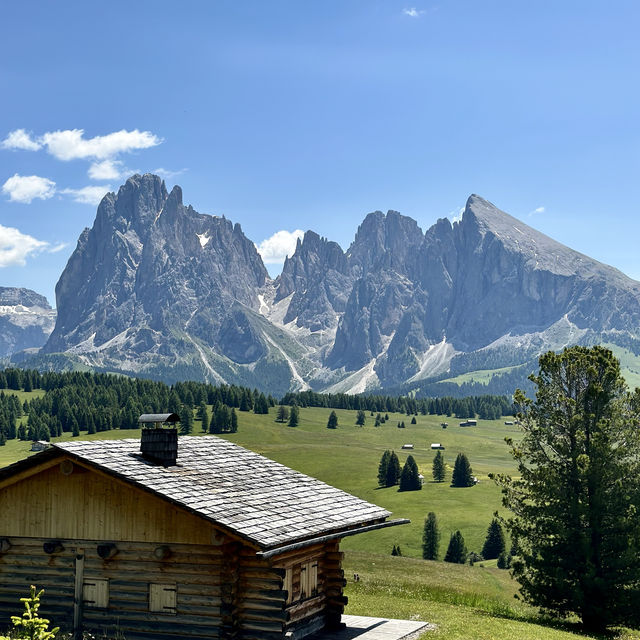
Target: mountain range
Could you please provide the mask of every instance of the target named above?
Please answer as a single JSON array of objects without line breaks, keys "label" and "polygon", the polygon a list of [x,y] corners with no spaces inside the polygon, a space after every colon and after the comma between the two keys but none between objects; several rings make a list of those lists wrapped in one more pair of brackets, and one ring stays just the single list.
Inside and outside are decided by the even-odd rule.
[{"label": "mountain range", "polygon": [[[0,316],[0,354],[42,345],[39,355],[21,354],[24,366],[86,367],[168,380],[206,379],[216,383],[236,383],[280,393],[302,389],[353,393],[376,389],[417,390],[447,389],[446,380],[477,380],[468,388],[496,391],[525,377],[538,353],[572,344],[606,343],[640,354],[640,284],[619,271],[560,244],[475,195],[469,197],[460,223],[441,218],[424,233],[414,220],[395,211],[368,213],[346,252],[336,243],[308,230],[276,279],[272,281],[253,242],[227,218],[201,214],[183,203],[181,189],[177,185],[169,193],[158,175],[134,175],[115,193],[108,193],[99,205],[92,229],[85,229],[56,286],[57,316],[55,327],[44,344],[54,313],[43,298],[23,290],[0,289],[0,310],[10,307],[1,292],[15,291],[16,309],[41,309],[42,319],[18,338],[3,327],[17,323],[18,313]],[[488,386],[477,386],[484,370],[494,373]],[[40,334],[26,333],[37,325]]]}]

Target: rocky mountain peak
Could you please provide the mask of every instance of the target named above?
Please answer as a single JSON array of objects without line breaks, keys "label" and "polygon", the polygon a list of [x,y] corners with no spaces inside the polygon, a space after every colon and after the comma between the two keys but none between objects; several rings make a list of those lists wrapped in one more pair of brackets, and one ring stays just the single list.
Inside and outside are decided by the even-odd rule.
[{"label": "rocky mountain peak", "polygon": [[0,306],[15,306],[20,305],[26,307],[36,307],[49,310],[51,309],[50,305],[45,296],[39,294],[29,289],[24,288],[6,287],[0,287]]},{"label": "rocky mountain peak", "polygon": [[167,356],[176,351],[169,345],[177,340],[175,330],[181,332],[179,340],[214,340],[228,312],[238,302],[250,309],[259,307],[256,288],[265,285],[268,275],[254,244],[245,237],[240,227],[223,218],[201,214],[182,204],[182,189],[176,185],[169,194],[163,180],[153,174],[133,175],[117,192],[104,198],[100,204],[94,226],[82,235],[56,287],[58,320],[44,351],[51,352],[73,349],[86,353],[104,350],[104,345],[117,338],[122,356],[164,349]]},{"label": "rocky mountain peak", "polygon": [[393,210],[389,210],[386,215],[379,211],[368,214],[363,222],[358,228],[355,238],[346,254],[350,265],[356,275],[362,275],[372,270],[383,268],[392,269],[404,274],[412,260],[406,258],[419,247],[423,239],[423,233],[416,221]]},{"label": "rocky mountain peak", "polygon": [[9,287],[0,287],[0,357],[4,357],[25,349],[37,349],[45,343],[54,326],[56,313],[50,306],[45,297],[29,289]]}]

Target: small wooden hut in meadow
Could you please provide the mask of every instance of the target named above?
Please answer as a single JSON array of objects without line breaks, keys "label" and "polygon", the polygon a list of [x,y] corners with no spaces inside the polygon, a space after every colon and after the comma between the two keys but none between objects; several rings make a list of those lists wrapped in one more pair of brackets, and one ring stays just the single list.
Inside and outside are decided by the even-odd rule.
[{"label": "small wooden hut in meadow", "polygon": [[10,615],[20,612],[19,600],[33,583],[46,590],[41,611],[57,625],[73,630],[120,631],[129,640],[144,639],[211,638],[258,640],[302,637],[322,628],[339,626],[345,602],[339,543],[343,537],[408,521],[387,521],[390,512],[215,436],[177,438],[175,429],[142,429],[142,439],[60,443],[0,471],[0,630],[10,625]]}]

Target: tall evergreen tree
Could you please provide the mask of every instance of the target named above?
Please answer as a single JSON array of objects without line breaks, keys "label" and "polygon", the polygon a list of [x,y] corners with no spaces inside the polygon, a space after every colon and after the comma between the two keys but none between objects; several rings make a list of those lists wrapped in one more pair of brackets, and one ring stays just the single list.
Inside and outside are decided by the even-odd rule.
[{"label": "tall evergreen tree", "polygon": [[277,410],[276,417],[276,421],[279,422],[283,423],[287,421],[289,417],[289,408],[283,405],[280,405]]},{"label": "tall evergreen tree", "polygon": [[419,471],[417,465],[413,456],[409,455],[402,469],[400,477],[399,486],[399,491],[405,491],[422,490],[422,483],[419,475]]},{"label": "tall evergreen tree", "polygon": [[382,487],[387,487],[387,472],[390,456],[391,458],[391,451],[386,449],[381,458],[378,469],[378,485]]},{"label": "tall evergreen tree", "polygon": [[204,402],[199,404],[198,413],[198,417],[201,422],[201,430],[206,433],[209,427],[209,418],[207,408]]},{"label": "tall evergreen tree", "polygon": [[333,429],[337,428],[338,424],[338,419],[337,415],[335,411],[331,411],[330,415],[329,416],[327,424],[327,428]]},{"label": "tall evergreen tree", "polygon": [[484,559],[495,559],[505,552],[506,547],[504,533],[502,527],[497,519],[495,517],[489,525],[486,538],[481,553]]},{"label": "tall evergreen tree", "polygon": [[472,474],[472,469],[467,457],[464,453],[459,453],[456,458],[452,475],[452,480],[451,487],[469,487],[474,485],[474,480]]},{"label": "tall evergreen tree", "polygon": [[460,531],[458,530],[453,534],[451,535],[448,547],[444,559],[445,562],[462,564],[466,563],[467,551],[464,539]]},{"label": "tall evergreen tree", "polygon": [[609,350],[598,346],[591,348],[576,346],[559,353],[549,352],[539,358],[539,374],[530,378],[537,387],[534,400],[527,399],[520,390],[514,395],[524,436],[519,442],[509,441],[518,469],[515,478],[500,475],[495,478],[503,490],[503,504],[514,513],[506,523],[512,537],[516,536],[520,554],[512,566],[525,599],[536,606],[562,615],[577,614],[589,630],[600,631],[610,625],[640,626],[640,497],[640,443],[637,426],[640,422],[640,391],[628,394],[617,360]]},{"label": "tall evergreen tree", "polygon": [[439,482],[443,482],[445,478],[446,474],[446,469],[444,459],[442,452],[438,450],[433,460],[432,473],[434,481]]},{"label": "tall evergreen tree", "polygon": [[400,466],[399,460],[397,456],[393,450],[391,452],[387,466],[386,481],[385,486],[388,487],[394,486],[398,484],[399,479],[401,471]]},{"label": "tall evergreen tree", "polygon": [[365,426],[366,416],[364,412],[365,411],[360,410],[358,410],[356,420],[356,425],[359,426]]},{"label": "tall evergreen tree", "polygon": [[295,404],[291,406],[288,423],[288,427],[297,427],[299,423],[299,407]]},{"label": "tall evergreen tree", "polygon": [[230,432],[235,434],[238,430],[238,418],[236,413],[235,408],[231,408],[230,421]]},{"label": "tall evergreen tree", "polygon": [[436,514],[430,511],[425,519],[424,524],[422,543],[422,555],[423,559],[432,560],[437,560],[439,550],[440,536],[440,532],[437,521]]}]

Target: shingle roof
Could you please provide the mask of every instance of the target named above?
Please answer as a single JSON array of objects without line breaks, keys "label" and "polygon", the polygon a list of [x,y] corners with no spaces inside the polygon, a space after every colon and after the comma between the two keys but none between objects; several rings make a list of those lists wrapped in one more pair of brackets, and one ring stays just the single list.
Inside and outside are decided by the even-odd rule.
[{"label": "shingle roof", "polygon": [[230,530],[265,549],[383,520],[392,514],[386,510],[216,436],[180,437],[178,464],[167,468],[150,463],[139,455],[140,441],[136,439],[101,441],[80,441],[59,443],[52,445],[97,467],[153,492]]}]

